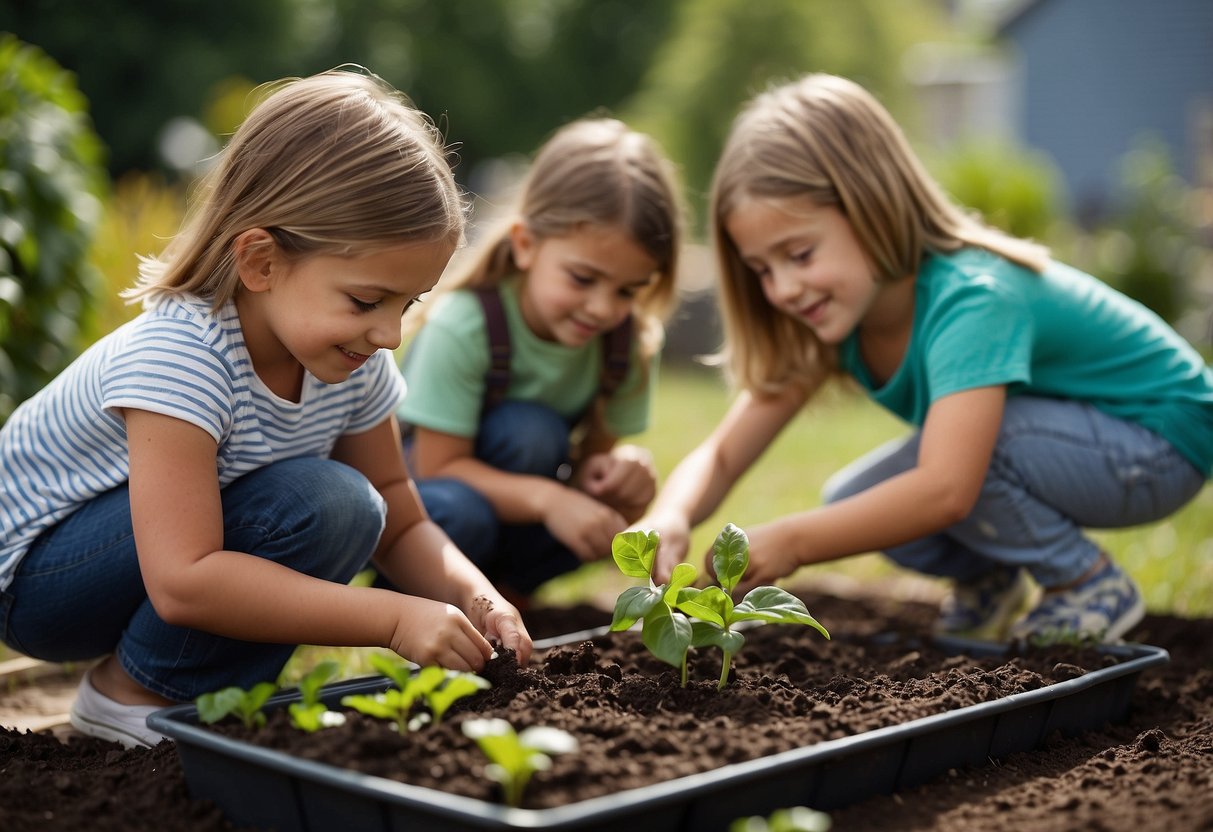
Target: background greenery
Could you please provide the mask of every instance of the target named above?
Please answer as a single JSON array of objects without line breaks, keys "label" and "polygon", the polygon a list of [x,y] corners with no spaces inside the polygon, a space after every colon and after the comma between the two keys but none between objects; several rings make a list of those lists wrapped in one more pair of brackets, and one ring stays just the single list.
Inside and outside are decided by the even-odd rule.
[{"label": "background greenery", "polygon": [[[14,247],[52,252],[35,271],[0,273],[0,349],[15,343],[35,352],[20,379],[0,386],[11,406],[40,386],[87,343],[138,312],[116,298],[134,280],[138,255],[157,252],[176,229],[198,158],[216,150],[244,116],[250,90],[259,83],[351,63],[366,65],[411,95],[459,148],[458,176],[484,208],[497,202],[501,183],[561,123],[593,111],[608,111],[653,134],[681,167],[691,206],[700,217],[712,164],[738,104],[769,84],[812,70],[850,75],[873,89],[906,127],[935,174],[958,200],[1012,231],[1049,242],[1059,254],[1156,308],[1208,353],[1208,312],[1183,276],[1208,271],[1209,199],[1178,180],[1164,151],[1145,143],[1124,160],[1127,201],[1113,214],[1082,226],[1060,212],[1059,178],[1049,162],[1021,148],[972,142],[946,148],[919,141],[920,116],[900,65],[909,47],[927,41],[975,41],[982,35],[963,29],[946,0],[377,0],[262,0],[237,5],[190,0],[24,0],[0,4],[0,29],[42,49],[46,57],[22,58],[38,72],[0,71],[0,153],[7,147],[52,150],[54,164],[0,163],[0,197],[14,180],[11,172],[28,170],[26,187],[60,195],[58,204],[31,202],[18,190],[0,213],[0,226],[12,231],[15,205],[39,207],[18,232],[0,236]],[[724,522],[750,523],[813,505],[824,478],[854,457],[905,428],[861,398],[825,396],[799,417],[696,535],[695,548],[704,551]],[[1100,536],[1144,586],[1151,610],[1213,615],[1213,492],[1208,487],[1193,504],[1168,522]],[[652,429],[638,440],[653,448],[664,474],[718,421],[729,397],[716,375],[673,358],[663,370]],[[548,598],[564,601],[617,591],[618,579],[604,563],[548,587]],[[875,579],[894,573],[879,556],[867,555],[812,569]],[[10,340],[16,293],[48,323],[39,331]],[[60,115],[31,122],[30,94],[54,103]],[[61,139],[38,132],[55,123],[62,125]]]}]

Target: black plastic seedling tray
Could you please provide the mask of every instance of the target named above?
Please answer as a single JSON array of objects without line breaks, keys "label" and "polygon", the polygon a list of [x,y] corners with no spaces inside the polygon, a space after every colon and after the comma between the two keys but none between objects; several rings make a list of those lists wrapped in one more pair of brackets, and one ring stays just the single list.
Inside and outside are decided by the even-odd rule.
[{"label": "black plastic seedling tray", "polygon": [[[726,830],[732,819],[800,804],[827,811],[924,783],[954,767],[984,764],[990,759],[1036,748],[1053,730],[1074,734],[1127,718],[1132,691],[1142,670],[1170,661],[1166,650],[1144,644],[1100,648],[1118,659],[1118,664],[1036,690],[904,723],[557,808],[534,810],[518,809],[342,769],[230,739],[199,725],[195,705],[179,705],[152,713],[147,725],[176,740],[188,786],[195,797],[213,800],[233,823],[278,830],[373,832],[447,832],[462,830],[553,830],[654,832]],[[322,698],[332,707],[347,694],[381,692],[392,684],[382,676],[327,685]],[[957,639],[939,639],[934,644],[949,653],[979,657],[1003,654],[1003,645]],[[284,707],[298,696],[291,690],[272,697],[266,708]],[[548,640],[547,645],[583,639],[589,632]]]}]

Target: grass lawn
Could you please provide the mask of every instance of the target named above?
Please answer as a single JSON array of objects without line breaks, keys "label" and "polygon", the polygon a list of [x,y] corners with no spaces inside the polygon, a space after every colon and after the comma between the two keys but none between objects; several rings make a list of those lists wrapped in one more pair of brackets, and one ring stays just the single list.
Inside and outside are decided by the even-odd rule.
[{"label": "grass lawn", "polygon": [[[832,390],[819,397],[794,420],[749,473],[735,487],[717,513],[696,529],[691,554],[706,552],[718,531],[729,521],[743,527],[818,504],[820,488],[829,475],[877,444],[905,433],[905,425],[862,396]],[[1193,617],[1213,615],[1213,487],[1208,486],[1186,508],[1166,521],[1130,529],[1096,533],[1097,538],[1142,586],[1149,610]],[[728,406],[729,396],[715,371],[677,364],[663,368],[650,431],[632,440],[653,450],[662,477],[713,428]],[[618,575],[612,563],[591,564],[574,574],[545,586],[541,597],[554,602],[575,600],[595,595],[613,596],[633,582]],[[855,578],[889,576],[898,570],[880,555],[869,554],[811,567],[807,571],[841,572]]]}]

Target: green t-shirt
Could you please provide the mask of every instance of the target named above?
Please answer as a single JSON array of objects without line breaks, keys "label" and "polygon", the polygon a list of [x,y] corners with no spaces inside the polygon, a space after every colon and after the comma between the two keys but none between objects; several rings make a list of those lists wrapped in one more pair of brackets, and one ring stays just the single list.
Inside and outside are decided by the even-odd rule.
[{"label": "green t-shirt", "polygon": [[[490,359],[487,329],[481,303],[472,291],[455,291],[441,296],[409,347],[401,367],[407,381],[407,394],[396,413],[403,422],[470,439],[477,433]],[[603,363],[601,337],[576,348],[540,339],[527,326],[519,309],[517,277],[505,280],[499,287],[511,344],[510,382],[504,398],[544,404],[572,422],[584,412],[598,391]],[[643,432],[648,426],[651,389],[657,378],[658,356],[654,355],[646,374],[642,372],[637,347],[634,342],[627,375],[605,406],[606,427],[616,438]]]},{"label": "green t-shirt", "polygon": [[927,256],[916,278],[913,332],[903,362],[886,384],[876,388],[860,356],[857,332],[851,334],[839,349],[842,368],[856,378],[877,403],[914,425],[922,426],[930,403],[949,394],[982,386],[1007,385],[1009,395],[1030,395],[1084,401],[1113,416],[1140,424],[1162,436],[1208,477],[1213,471],[1213,373],[1196,350],[1153,312],[1089,275],[1056,262],[1040,275],[983,250],[966,249],[952,254]]}]

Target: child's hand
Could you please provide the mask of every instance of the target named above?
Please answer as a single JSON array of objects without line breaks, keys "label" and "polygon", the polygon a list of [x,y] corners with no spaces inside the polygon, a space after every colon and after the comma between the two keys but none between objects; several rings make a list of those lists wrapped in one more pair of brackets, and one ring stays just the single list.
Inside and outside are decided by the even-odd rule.
[{"label": "child's hand", "polygon": [[529,660],[532,647],[532,640],[524,625],[517,609],[496,592],[476,595],[470,604],[469,617],[475,626],[490,639],[495,640],[505,648],[514,650],[519,665],[525,665]]},{"label": "child's hand", "polygon": [[655,496],[657,484],[657,472],[650,452],[646,449],[632,445],[622,445],[607,453],[594,454],[586,459],[579,468],[577,485],[588,494],[616,509],[628,519],[633,520],[640,516]]},{"label": "child's hand", "polygon": [[400,595],[399,614],[389,645],[399,655],[421,666],[436,665],[455,671],[477,671],[482,669],[493,653],[492,646],[457,606],[414,596]]},{"label": "child's hand", "polygon": [[562,488],[559,499],[550,501],[543,519],[544,525],[553,536],[572,551],[583,563],[609,557],[614,536],[627,527],[627,521],[619,512],[604,503],[573,488]]},{"label": "child's hand", "polygon": [[632,528],[656,531],[660,538],[653,571],[653,580],[659,584],[668,582],[674,568],[686,558],[690,542],[690,524],[682,518],[664,517],[642,517]]},{"label": "child's hand", "polygon": [[[770,585],[794,572],[802,563],[796,554],[793,545],[793,541],[787,540],[777,523],[766,523],[745,530],[749,541],[749,565],[734,594],[740,596],[757,586]],[[707,556],[708,568],[711,572],[711,552]]]}]

